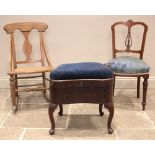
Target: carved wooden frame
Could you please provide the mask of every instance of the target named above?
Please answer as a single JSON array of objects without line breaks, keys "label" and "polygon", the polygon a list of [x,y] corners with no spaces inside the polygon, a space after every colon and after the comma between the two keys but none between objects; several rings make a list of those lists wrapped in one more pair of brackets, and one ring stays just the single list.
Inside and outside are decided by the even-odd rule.
[{"label": "carved wooden frame", "polygon": [[[10,34],[10,43],[9,64],[9,70],[8,74],[10,75],[10,87],[11,91],[12,107],[13,111],[16,112],[18,107],[18,92],[29,91],[38,91],[42,90],[45,96],[46,96],[46,91],[48,88],[45,81],[48,80],[46,77],[45,73],[51,71],[52,67],[46,48],[46,47],[43,34],[46,30],[48,27],[48,25],[44,23],[36,22],[24,22],[20,23],[14,23],[8,24],[4,26],[4,30],[9,34]],[[30,33],[34,28],[38,31],[40,39],[40,48],[41,56],[40,60],[31,60],[32,46],[30,42],[28,37]],[[16,58],[16,51],[15,47],[14,32],[18,29],[23,35],[25,39],[23,46],[23,51],[25,55],[26,59],[21,61],[17,61]],[[43,80],[43,83],[36,84],[30,85],[18,85],[18,81],[19,79],[36,78],[40,78],[40,76]],[[24,64],[37,63],[39,62],[42,64],[38,67],[22,68],[19,69],[17,66],[19,64]],[[27,74],[28,76],[20,76],[23,74]],[[27,87],[30,86],[30,88],[23,88],[23,89],[20,87]],[[34,73],[38,75],[36,75],[30,76],[30,74],[34,74]],[[42,74],[40,75],[37,74]]]},{"label": "carved wooden frame", "polygon": [[[132,53],[139,54],[139,58],[142,59],[143,59],[144,50],[146,38],[147,30],[148,30],[148,26],[143,22],[135,22],[131,20],[129,20],[125,22],[118,22],[114,23],[111,27],[112,33],[112,42],[113,58],[116,58],[116,54],[119,53]],[[115,78],[116,76],[133,77],[137,77],[137,98],[141,97],[140,96],[140,80],[142,76],[144,78],[143,87],[143,94],[142,109],[145,110],[146,101],[146,97],[148,84],[149,73],[130,74],[116,73],[114,72],[114,87],[113,91],[114,93],[115,85]],[[116,49],[115,30],[116,26],[118,26],[119,25],[123,25],[127,27],[128,28],[128,32],[126,42],[125,40],[126,49],[121,50]],[[133,26],[137,26],[135,25],[141,25],[144,29],[142,38],[141,49],[139,50],[131,50],[130,48],[132,44],[131,36],[131,30]]]}]

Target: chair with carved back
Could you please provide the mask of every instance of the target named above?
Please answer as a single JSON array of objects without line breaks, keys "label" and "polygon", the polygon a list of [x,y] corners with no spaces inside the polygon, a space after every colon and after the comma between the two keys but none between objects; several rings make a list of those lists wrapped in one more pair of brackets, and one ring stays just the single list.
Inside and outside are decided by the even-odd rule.
[{"label": "chair with carved back", "polygon": [[[125,22],[118,22],[114,23],[111,27],[112,33],[112,42],[113,58],[110,62],[109,64],[114,74],[114,87],[113,92],[115,88],[115,78],[116,76],[129,77],[136,77],[137,79],[137,98],[141,97],[140,96],[140,80],[142,76],[144,78],[143,87],[143,94],[142,109],[145,110],[146,101],[146,97],[148,84],[149,72],[149,68],[147,64],[143,61],[143,56],[146,38],[148,27],[145,23],[141,22],[135,22],[131,20],[129,20]],[[121,41],[121,39],[116,39],[117,32],[121,32],[116,30],[120,29],[120,28],[124,27],[126,28],[126,40],[124,40],[125,44],[125,48],[123,49],[118,49],[117,46],[118,40]],[[141,37],[140,42],[139,40],[140,49],[133,47],[132,48],[133,42],[133,40],[137,40],[133,37],[138,37],[138,34],[140,34],[140,30],[136,32],[136,28],[134,32],[132,29],[137,27],[138,29],[142,29],[140,38]],[[118,56],[118,54],[126,54],[126,52],[128,55],[126,56]],[[132,56],[136,54],[139,55],[139,58]],[[123,30],[122,35],[125,34]],[[132,54],[130,57],[129,54],[131,54]],[[118,27],[121,26],[123,27]],[[116,56],[117,54],[117,58]]]},{"label": "chair with carved back", "polygon": [[[22,23],[13,23],[5,25],[4,29],[9,35],[10,33],[10,47],[9,66],[9,70],[8,74],[10,75],[10,85],[12,104],[12,108],[14,112],[16,112],[18,107],[18,101],[19,95],[17,93],[27,91],[25,92],[32,91],[43,91],[44,95],[46,95],[46,89],[47,91],[46,82],[46,78],[47,80],[45,73],[51,71],[51,65],[46,48],[43,34],[46,30],[48,27],[48,25],[44,23],[34,22],[24,22]],[[35,58],[32,59],[31,57],[33,49],[32,50],[32,45],[29,40],[29,35],[33,29],[37,31],[35,33],[39,32],[39,47],[40,51],[34,51],[36,52],[40,52],[36,55],[39,55],[39,58],[35,59]],[[18,29],[23,35],[25,40],[24,41],[23,45],[24,59],[17,60],[17,52],[16,48],[18,44],[14,44],[20,39],[17,36],[15,39],[15,33]],[[30,78],[42,78],[42,82],[40,83],[35,84],[19,85],[18,81],[21,79],[27,79]]]}]

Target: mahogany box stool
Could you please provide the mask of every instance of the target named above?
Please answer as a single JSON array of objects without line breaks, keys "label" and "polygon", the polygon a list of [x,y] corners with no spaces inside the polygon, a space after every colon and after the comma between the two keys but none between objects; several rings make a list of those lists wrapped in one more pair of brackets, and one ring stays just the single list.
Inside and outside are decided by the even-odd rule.
[{"label": "mahogany box stool", "polygon": [[87,103],[94,103],[99,104],[99,112],[100,116],[103,116],[102,108],[103,106],[108,109],[109,113],[109,115],[107,123],[108,132],[109,134],[113,133],[113,130],[111,126],[112,119],[114,114],[113,97],[113,74],[111,70],[105,65],[100,63],[94,62],[80,62],[82,63],[77,63],[63,64],[57,67],[55,70],[51,71],[50,76],[50,102],[48,111],[51,124],[51,129],[49,130],[49,134],[54,134],[55,130],[55,122],[53,114],[55,110],[58,106],[59,105],[60,110],[58,114],[61,116],[63,115],[63,104]]}]

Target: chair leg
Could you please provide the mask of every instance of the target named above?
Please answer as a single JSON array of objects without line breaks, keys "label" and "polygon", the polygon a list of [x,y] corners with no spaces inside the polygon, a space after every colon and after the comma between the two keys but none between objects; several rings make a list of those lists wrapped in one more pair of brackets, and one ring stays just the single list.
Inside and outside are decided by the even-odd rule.
[{"label": "chair leg", "polygon": [[59,104],[59,107],[60,111],[58,112],[59,116],[62,116],[63,114],[63,108],[62,104]]},{"label": "chair leg", "polygon": [[[43,81],[43,86],[46,87],[45,74],[46,73],[42,73]],[[43,90],[43,93],[46,94],[46,90]]]},{"label": "chair leg", "polygon": [[112,78],[114,79],[113,82],[113,96],[114,96],[115,84],[115,76]]},{"label": "chair leg", "polygon": [[111,108],[107,108],[109,112],[109,116],[107,126],[109,135],[110,134],[114,133],[113,132],[113,128],[112,130],[111,124],[114,113],[114,107],[109,107]]},{"label": "chair leg", "polygon": [[58,105],[56,104],[50,104],[48,110],[49,117],[51,124],[51,129],[49,130],[49,134],[52,135],[54,134],[55,130],[55,122],[53,114]]},{"label": "chair leg", "polygon": [[99,104],[99,113],[101,117],[102,115],[103,117],[104,113],[102,110],[103,104]]},{"label": "chair leg", "polygon": [[137,77],[137,98],[141,97],[140,96],[140,81],[141,77]]},{"label": "chair leg", "polygon": [[[16,90],[17,90],[18,86],[18,82],[17,75],[15,75],[15,86]],[[16,91],[16,97],[18,97],[18,92]]]},{"label": "chair leg", "polygon": [[143,96],[142,107],[143,111],[145,111],[146,101],[147,90],[148,84],[148,77],[144,77],[143,88]]},{"label": "chair leg", "polygon": [[17,108],[16,95],[16,89],[15,76],[14,75],[10,75],[10,86],[11,96],[12,104],[12,108],[13,112],[16,112],[18,107]]}]

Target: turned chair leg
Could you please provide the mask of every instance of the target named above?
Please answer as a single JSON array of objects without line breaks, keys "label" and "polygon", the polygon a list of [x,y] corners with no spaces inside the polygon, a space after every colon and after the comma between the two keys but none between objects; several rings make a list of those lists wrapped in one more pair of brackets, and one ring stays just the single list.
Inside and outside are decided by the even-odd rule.
[{"label": "turned chair leg", "polygon": [[143,96],[142,107],[143,111],[145,111],[146,101],[147,90],[148,84],[148,77],[144,77],[143,88]]},{"label": "turned chair leg", "polygon": [[16,112],[17,111],[17,107],[16,96],[16,86],[15,79],[14,75],[10,75],[10,86],[11,96],[12,104],[12,108],[13,112]]},{"label": "turned chair leg", "polygon": [[63,108],[62,104],[59,104],[59,107],[60,111],[58,112],[59,116],[62,116],[63,114]]},{"label": "turned chair leg", "polygon": [[[46,89],[46,84],[45,77],[45,73],[42,73],[43,81],[43,85]],[[46,90],[47,89],[43,90],[44,95],[46,95]]]},{"label": "turned chair leg", "polygon": [[141,77],[137,77],[137,98],[141,97],[140,96],[140,81]]},{"label": "turned chair leg", "polygon": [[115,84],[115,75],[113,78],[113,96],[114,96]]},{"label": "turned chair leg", "polygon": [[104,113],[102,110],[103,104],[99,104],[99,113],[101,117],[102,115],[103,117]]},{"label": "turned chair leg", "polygon": [[[15,75],[15,87],[16,91],[18,88],[18,82],[17,75]],[[18,97],[18,91],[17,91],[16,92],[16,97]]]},{"label": "turned chair leg", "polygon": [[50,104],[48,110],[49,117],[51,124],[51,129],[49,130],[49,134],[52,135],[54,134],[55,130],[55,122],[53,114],[58,105],[56,104]]},{"label": "turned chair leg", "polygon": [[114,107],[109,107],[111,108],[107,108],[109,112],[108,123],[107,122],[108,133],[111,134],[113,133],[113,128],[112,130],[111,124],[114,113]]}]

